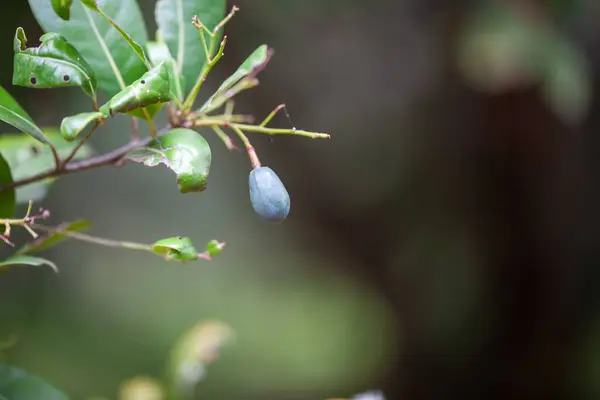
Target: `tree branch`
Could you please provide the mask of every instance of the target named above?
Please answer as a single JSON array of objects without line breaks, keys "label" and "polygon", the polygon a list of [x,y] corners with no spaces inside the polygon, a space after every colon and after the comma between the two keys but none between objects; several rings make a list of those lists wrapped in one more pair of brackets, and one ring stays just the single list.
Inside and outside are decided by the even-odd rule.
[{"label": "tree branch", "polygon": [[153,138],[151,137],[145,137],[145,138],[129,142],[129,143],[107,153],[83,160],[70,162],[65,165],[59,170],[53,168],[30,177],[15,181],[9,184],[0,187],[0,192],[19,187],[47,179],[95,168],[103,166],[113,165],[117,165],[127,153],[138,148],[148,145]]}]

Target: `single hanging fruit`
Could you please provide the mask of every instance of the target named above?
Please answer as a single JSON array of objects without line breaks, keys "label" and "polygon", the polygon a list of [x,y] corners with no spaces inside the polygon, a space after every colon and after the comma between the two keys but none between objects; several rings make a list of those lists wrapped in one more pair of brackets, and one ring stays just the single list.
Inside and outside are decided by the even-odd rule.
[{"label": "single hanging fruit", "polygon": [[277,175],[271,168],[264,166],[254,168],[250,173],[249,178],[249,190],[250,198],[254,211],[263,218],[270,222],[282,222],[288,216],[290,208],[290,197],[285,187]]}]

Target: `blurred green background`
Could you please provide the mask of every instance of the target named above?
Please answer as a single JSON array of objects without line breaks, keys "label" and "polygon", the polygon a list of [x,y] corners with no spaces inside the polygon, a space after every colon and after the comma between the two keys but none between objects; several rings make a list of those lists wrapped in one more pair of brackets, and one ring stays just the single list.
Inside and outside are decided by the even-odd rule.
[{"label": "blurred green background", "polygon": [[[0,279],[0,335],[18,335],[18,344],[8,352],[10,362],[43,377],[78,400],[101,394],[114,398],[121,381],[140,374],[161,377],[169,351],[180,335],[202,320],[222,320],[237,333],[198,388],[198,399],[326,399],[379,388],[391,399],[594,399],[600,397],[600,252],[599,227],[600,175],[600,103],[596,95],[600,74],[600,4],[593,0],[448,1],[436,0],[238,0],[241,11],[228,26],[229,47],[204,90],[207,95],[257,46],[267,42],[276,51],[257,89],[239,96],[238,110],[261,117],[285,101],[294,127],[331,133],[332,141],[315,141],[291,137],[253,138],[262,162],[278,171],[292,197],[292,213],[284,225],[267,225],[254,214],[247,198],[248,161],[242,153],[228,152],[209,131],[205,135],[213,147],[213,168],[206,193],[180,195],[169,170],[129,165],[121,169],[107,168],[65,177],[54,185],[42,205],[52,211],[54,222],[90,217],[95,235],[149,243],[166,236],[185,235],[202,244],[214,238],[228,242],[226,251],[212,262],[179,265],[134,252],[112,250],[81,243],[64,244],[47,253],[60,266],[60,276],[43,269],[16,269]],[[10,90],[41,126],[58,125],[65,115],[88,110],[79,90]],[[41,33],[25,0],[4,5],[0,18],[0,83],[9,88],[12,74],[12,40],[16,26],[24,26],[33,46]],[[128,140],[129,122],[121,116],[91,140],[98,151],[106,151]],[[140,0],[152,35],[155,1]],[[275,123],[288,127],[290,122],[280,115]]]}]

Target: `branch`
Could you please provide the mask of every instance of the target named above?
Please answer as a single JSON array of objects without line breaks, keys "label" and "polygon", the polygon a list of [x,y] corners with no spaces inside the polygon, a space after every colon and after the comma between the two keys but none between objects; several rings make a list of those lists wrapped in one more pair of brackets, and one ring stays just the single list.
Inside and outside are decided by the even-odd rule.
[{"label": "branch", "polygon": [[104,238],[90,235],[79,232],[70,231],[65,229],[57,228],[36,224],[32,224],[31,227],[38,230],[50,233],[63,235],[74,239],[108,247],[123,248],[134,250],[137,250],[153,252],[152,245],[126,241],[122,241]]},{"label": "branch", "polygon": [[131,151],[149,144],[153,138],[151,137],[145,137],[145,138],[129,142],[125,145],[104,154],[79,161],[73,161],[66,164],[59,170],[53,168],[30,177],[15,181],[9,184],[0,187],[0,192],[20,187],[43,180],[99,167],[111,165],[117,165],[125,155]]}]

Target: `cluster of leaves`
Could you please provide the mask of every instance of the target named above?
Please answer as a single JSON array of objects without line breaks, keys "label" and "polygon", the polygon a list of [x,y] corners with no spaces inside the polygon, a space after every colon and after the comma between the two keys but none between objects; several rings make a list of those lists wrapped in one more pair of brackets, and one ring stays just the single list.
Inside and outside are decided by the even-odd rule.
[{"label": "cluster of leaves", "polygon": [[[34,212],[32,203],[42,201],[51,182],[64,175],[104,166],[120,166],[129,162],[137,162],[150,167],[162,164],[174,172],[180,193],[192,193],[206,191],[212,156],[210,147],[198,130],[210,128],[230,150],[238,149],[227,131],[234,133],[242,143],[250,160],[249,199],[256,213],[268,221],[281,222],[288,216],[291,197],[273,169],[262,165],[246,133],[285,134],[316,138],[329,138],[328,134],[267,126],[284,105],[278,106],[258,125],[252,116],[234,113],[236,94],[258,86],[257,74],[264,69],[274,52],[266,45],[259,46],[217,90],[200,106],[195,105],[196,99],[210,71],[223,56],[227,38],[222,31],[238,9],[235,5],[227,15],[224,0],[157,0],[155,17],[158,28],[154,40],[149,40],[144,21],[136,0],[28,0],[35,17],[45,32],[40,38],[38,47],[28,45],[28,39],[23,28],[17,26],[13,43],[14,54],[13,85],[35,89],[78,88],[90,99],[90,108],[78,114],[64,117],[59,127],[40,128],[4,87],[0,87],[0,120],[21,132],[0,135],[0,226],[5,227],[0,237],[8,246],[16,246],[10,239],[13,228],[24,229],[34,238],[0,263],[0,275],[14,265],[47,265],[57,271],[56,264],[35,255],[67,239],[76,239],[110,247],[147,251],[170,261],[187,261],[212,258],[223,250],[224,243],[212,239],[200,253],[188,237],[170,237],[148,244],[102,238],[81,232],[91,226],[89,221],[79,220],[52,226],[40,223],[49,219],[50,212],[42,208]],[[215,352],[229,332],[221,325],[198,326],[176,350],[167,389],[153,380],[137,378],[124,386],[121,396],[124,400],[138,398],[139,389],[155,398],[180,398],[192,389],[204,374],[204,367],[215,359]],[[0,364],[0,399],[63,399],[67,397],[43,381],[13,367]],[[96,154],[88,140],[117,114],[132,118],[132,128],[129,143],[104,154]],[[163,129],[156,129],[154,119],[161,112],[165,112],[169,122]],[[29,203],[25,216],[16,218],[17,205]],[[149,135],[140,135],[139,121],[147,123]]]},{"label": "cluster of leaves", "polygon": [[[222,251],[224,242],[210,241],[203,252],[198,252],[187,237],[172,237],[145,244],[100,238],[79,232],[91,226],[86,220],[51,226],[38,224],[49,217],[47,209],[31,216],[32,201],[41,201],[52,181],[63,175],[107,165],[120,166],[129,162],[137,162],[150,167],[162,164],[174,172],[180,193],[202,192],[206,189],[212,160],[211,148],[197,129],[211,128],[229,149],[237,149],[228,129],[241,140],[250,160],[249,197],[254,210],[267,221],[280,222],[287,217],[290,207],[290,197],[283,183],[271,168],[262,165],[245,132],[298,135],[313,138],[329,138],[327,134],[291,129],[272,128],[267,126],[284,105],[278,106],[258,125],[252,116],[234,113],[236,94],[258,86],[257,74],[263,70],[273,55],[273,50],[266,45],[259,46],[240,66],[201,106],[195,106],[195,100],[210,71],[222,57],[227,40],[222,31],[238,9],[235,5],[227,15],[224,0],[158,0],[155,16],[158,29],[154,40],[149,40],[142,14],[136,0],[29,0],[33,14],[45,32],[38,46],[29,46],[25,30],[18,26],[13,42],[14,54],[13,85],[36,89],[78,87],[91,101],[89,110],[63,118],[59,128],[40,128],[27,113],[4,88],[0,87],[0,119],[23,133],[0,135],[0,223],[6,228],[0,238],[10,245],[11,228],[16,226],[27,230],[35,238],[1,264],[0,270],[15,264],[41,265],[48,262],[32,255],[67,238],[77,239],[112,247],[119,247],[152,252],[168,260],[181,261],[208,259]],[[132,118],[131,138],[127,144],[108,153],[97,155],[87,140],[101,127],[118,114]],[[162,129],[156,129],[154,118],[164,110],[170,123]],[[16,205],[28,202],[30,206],[25,217],[16,218]],[[140,135],[139,120],[148,124],[149,136]]]}]

